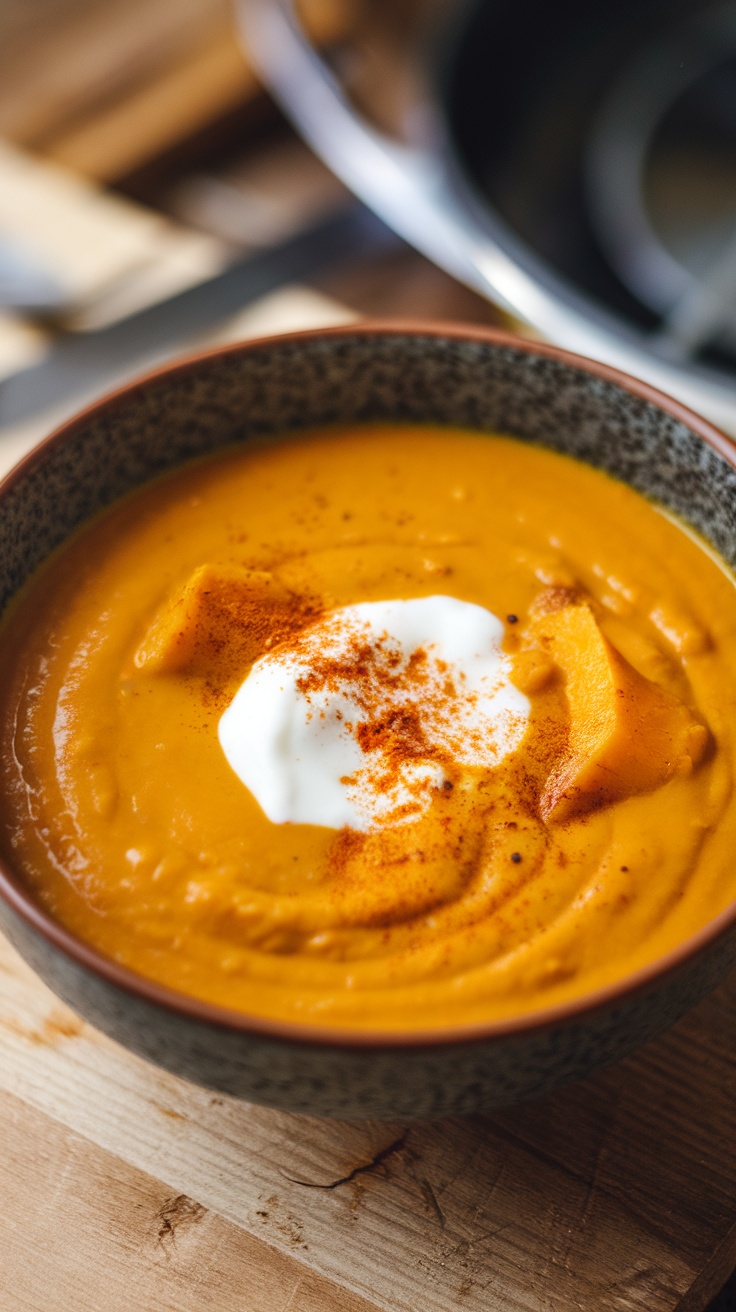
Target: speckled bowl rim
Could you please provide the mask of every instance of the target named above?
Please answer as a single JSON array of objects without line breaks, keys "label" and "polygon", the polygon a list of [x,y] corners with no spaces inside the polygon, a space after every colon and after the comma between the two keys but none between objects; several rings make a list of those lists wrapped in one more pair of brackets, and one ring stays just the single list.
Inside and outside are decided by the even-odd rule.
[{"label": "speckled bowl rim", "polygon": [[[309,1047],[317,1046],[368,1051],[393,1048],[442,1049],[459,1045],[498,1042],[579,1022],[649,991],[713,945],[736,924],[736,900],[711,921],[661,957],[612,984],[560,1004],[493,1021],[426,1029],[364,1029],[272,1020],[212,1004],[163,986],[116,963],[65,929],[36,904],[7,865],[0,858],[0,896],[27,925],[77,963],[128,994],[190,1020],[208,1024],[222,1030]],[[132,396],[164,378],[175,377],[208,360],[261,352],[306,341],[361,338],[422,337],[485,344],[555,361],[616,386],[682,422],[736,470],[736,445],[727,435],[686,406],[643,381],[607,365],[553,346],[524,339],[502,330],[455,323],[394,319],[362,321],[345,325],[259,337],[194,353],[145,373],[110,392],[71,417],[40,442],[0,480],[0,514],[6,494],[38,464],[42,464],[50,450],[65,443],[94,416],[113,413]]]}]

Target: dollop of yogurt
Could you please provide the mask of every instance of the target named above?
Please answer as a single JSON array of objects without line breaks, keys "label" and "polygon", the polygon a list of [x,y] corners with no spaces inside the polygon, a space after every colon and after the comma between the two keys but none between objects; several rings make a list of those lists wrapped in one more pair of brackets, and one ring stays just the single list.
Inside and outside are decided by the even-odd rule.
[{"label": "dollop of yogurt", "polygon": [[528,724],[529,699],[510,682],[510,660],[501,647],[504,627],[500,619],[483,607],[440,595],[417,599],[362,603],[334,610],[306,629],[288,648],[282,647],[256,661],[219,723],[219,740],[229,764],[273,823],[302,823],[366,831],[415,819],[431,805],[433,794],[451,784],[448,771],[461,765],[492,768],[519,745]]}]

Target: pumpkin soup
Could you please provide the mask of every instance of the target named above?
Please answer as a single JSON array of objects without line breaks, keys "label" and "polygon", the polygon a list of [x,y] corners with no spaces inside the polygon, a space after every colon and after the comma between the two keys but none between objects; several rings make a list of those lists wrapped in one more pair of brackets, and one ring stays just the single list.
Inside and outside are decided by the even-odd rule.
[{"label": "pumpkin soup", "polygon": [[5,615],[0,663],[2,758],[0,850],[43,906],[69,929],[121,964],[184,993],[258,1016],[368,1029],[437,1027],[513,1016],[588,993],[654,960],[710,920],[735,897],[736,800],[733,791],[736,684],[736,588],[726,568],[684,529],[622,483],[567,457],[513,439],[438,429],[372,425],[233,448],[176,470],[130,495],[86,525],[40,569]]}]

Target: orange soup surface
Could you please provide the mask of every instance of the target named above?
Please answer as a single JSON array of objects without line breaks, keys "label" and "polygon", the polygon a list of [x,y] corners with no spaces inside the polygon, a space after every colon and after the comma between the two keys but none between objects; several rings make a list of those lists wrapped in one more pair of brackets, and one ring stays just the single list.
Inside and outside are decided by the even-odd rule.
[{"label": "orange soup surface", "polygon": [[297,436],[225,451],[165,475],[98,515],[50,558],[8,609],[0,648],[2,761],[0,850],[42,906],[75,934],[135,972],[192,996],[260,1017],[372,1030],[441,1027],[510,1017],[569,1000],[625,977],[688,938],[735,898],[736,805],[733,794],[736,681],[736,588],[725,566],[678,524],[628,487],[574,460],[510,438],[410,426],[371,425]]}]

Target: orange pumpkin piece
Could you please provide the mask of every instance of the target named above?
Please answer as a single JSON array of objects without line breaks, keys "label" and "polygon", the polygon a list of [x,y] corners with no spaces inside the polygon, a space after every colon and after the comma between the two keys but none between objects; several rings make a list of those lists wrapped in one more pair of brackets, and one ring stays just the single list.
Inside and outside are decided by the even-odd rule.
[{"label": "orange pumpkin piece", "polygon": [[541,800],[541,812],[545,821],[560,821],[639,793],[652,791],[677,774],[689,773],[701,761],[708,742],[708,731],[673,694],[640,674],[612,645],[602,633],[590,608],[585,603],[567,605],[534,621],[535,637],[563,673],[570,716],[568,752],[547,780]]},{"label": "orange pumpkin piece", "polygon": [[272,573],[244,568],[206,564],[199,567],[157,613],[134,657],[135,668],[151,673],[162,674],[184,673],[203,674],[236,658],[244,668],[262,655],[274,633],[283,628],[294,602],[293,597]]}]

